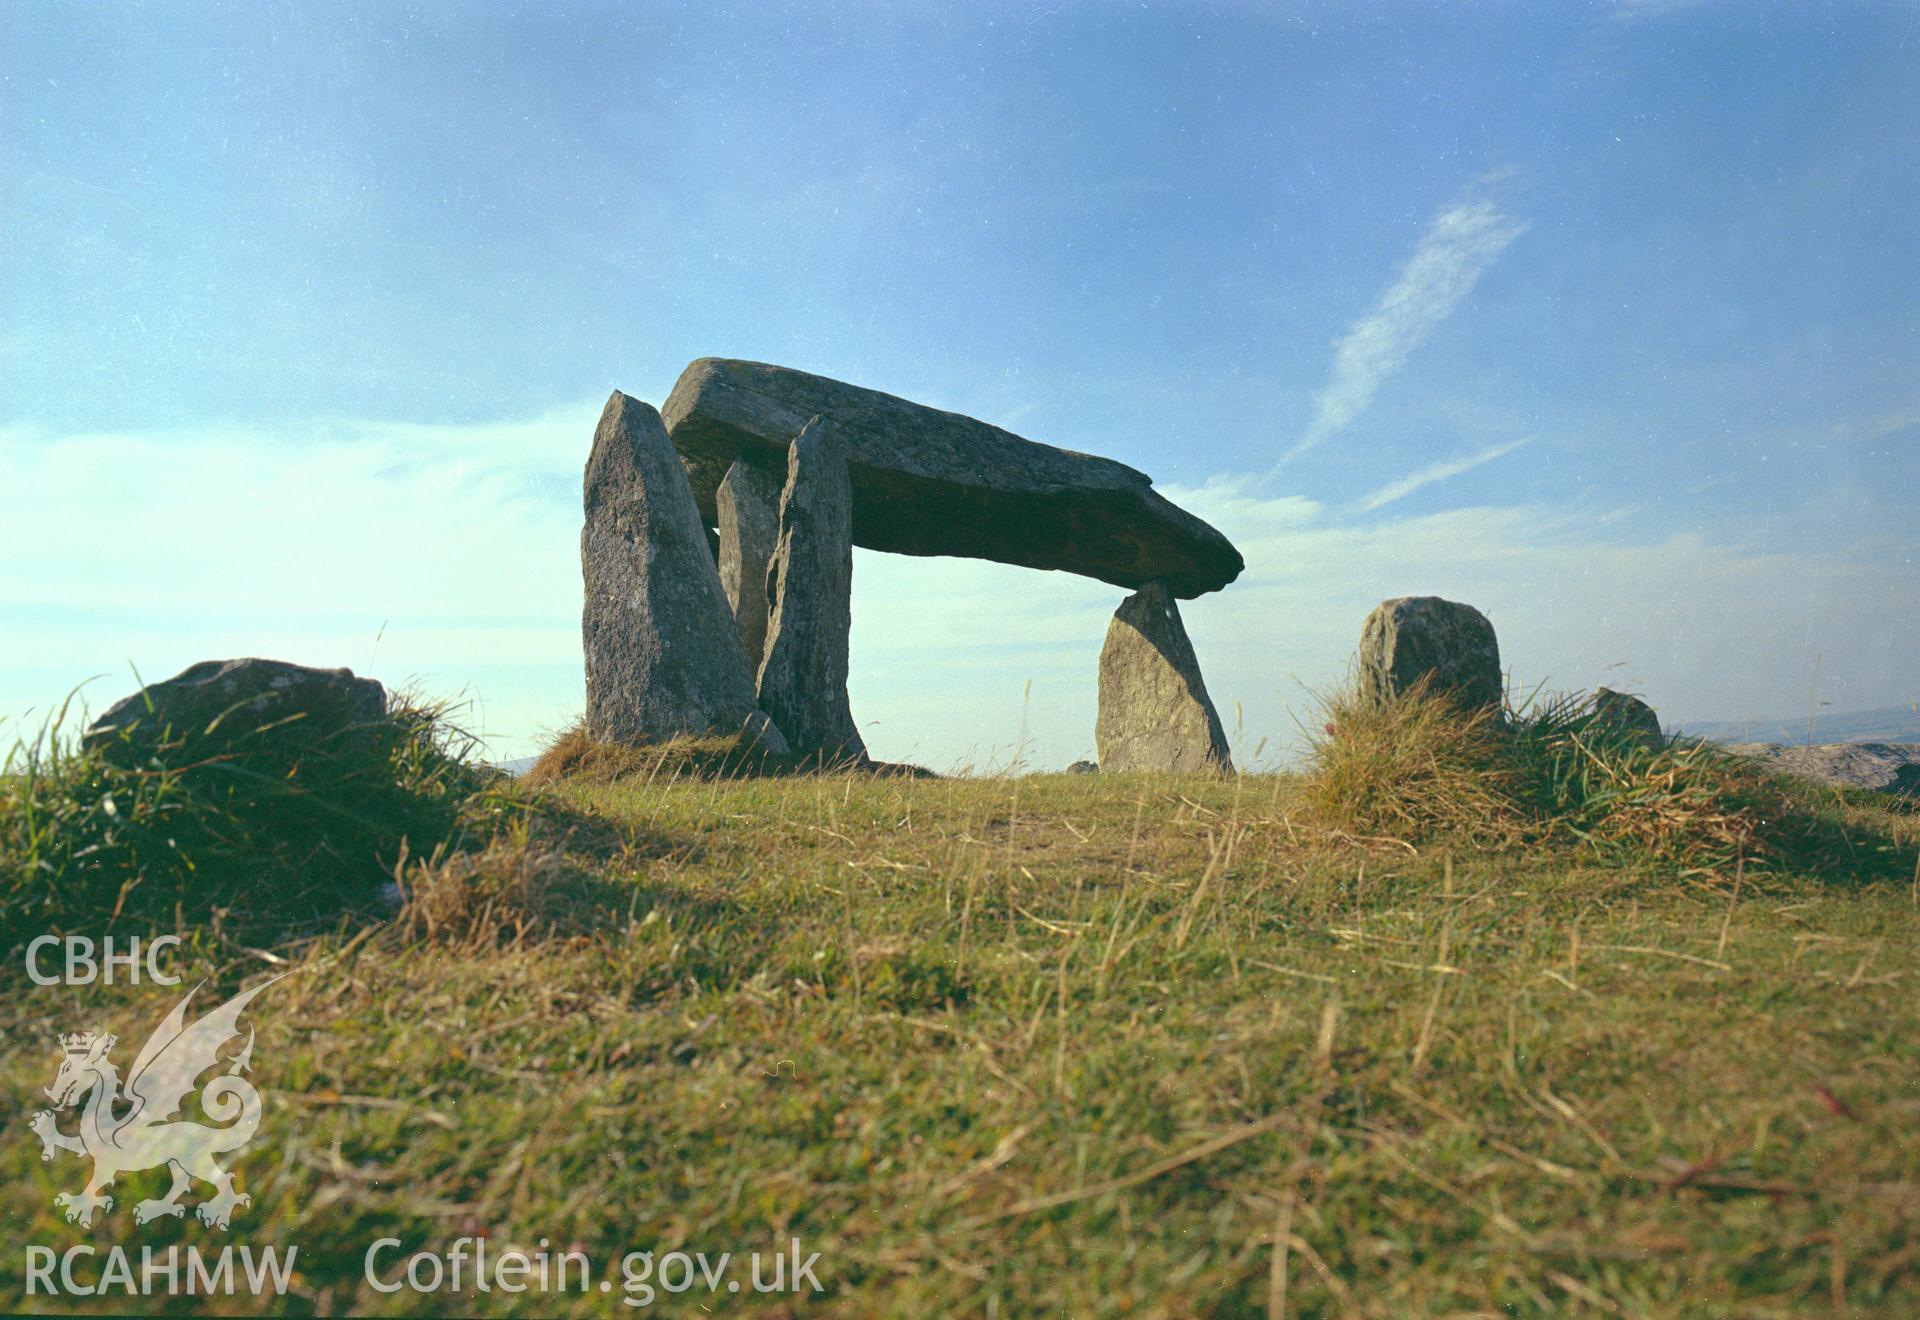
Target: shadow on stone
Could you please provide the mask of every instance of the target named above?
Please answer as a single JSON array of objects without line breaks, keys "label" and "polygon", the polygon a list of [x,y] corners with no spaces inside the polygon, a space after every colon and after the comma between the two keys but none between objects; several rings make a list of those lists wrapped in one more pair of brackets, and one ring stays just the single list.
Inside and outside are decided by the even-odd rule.
[{"label": "shadow on stone", "polygon": [[852,508],[844,442],[835,426],[816,417],[790,445],[787,481],[780,498],[778,539],[768,571],[772,612],[757,686],[759,706],[787,738],[789,747],[796,756],[824,765],[865,763],[867,751],[851,714],[847,692],[849,635],[851,622]]},{"label": "shadow on stone", "polygon": [[[758,715],[752,678],[702,522],[682,468],[656,411],[616,390],[602,414],[584,476],[581,551],[584,586],[582,629],[586,674],[587,728],[602,741],[642,743],[684,734],[736,734]],[[761,730],[782,751],[778,730]]]}]

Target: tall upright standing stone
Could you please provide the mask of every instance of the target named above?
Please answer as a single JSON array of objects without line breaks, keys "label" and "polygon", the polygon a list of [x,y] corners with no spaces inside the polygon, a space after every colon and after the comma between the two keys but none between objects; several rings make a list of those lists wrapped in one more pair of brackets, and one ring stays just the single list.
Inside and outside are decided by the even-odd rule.
[{"label": "tall upright standing stone", "polygon": [[1361,691],[1364,699],[1379,700],[1407,692],[1424,678],[1434,692],[1444,694],[1465,710],[1501,709],[1504,698],[1504,683],[1496,635],[1490,621],[1474,607],[1436,597],[1404,597],[1383,601],[1364,622],[1359,657]]},{"label": "tall upright standing stone", "polygon": [[786,735],[794,753],[828,763],[865,762],[867,752],[851,714],[847,692],[849,635],[851,619],[852,499],[845,444],[836,427],[815,416],[789,445],[788,475],[780,500],[778,537],[769,573],[772,614],[758,680],[760,707]]},{"label": "tall upright standing stone", "polygon": [[1165,584],[1155,581],[1125,599],[1112,619],[1100,657],[1096,748],[1101,772],[1232,772],[1226,736],[1207,691],[1174,597]]},{"label": "tall upright standing stone", "polygon": [[768,730],[757,710],[752,680],[688,481],[656,410],[616,390],[602,413],[585,473],[581,551],[585,591],[582,628],[585,654],[588,734],[597,739],[634,744],[684,734],[756,734],[771,750],[782,751],[778,730]]},{"label": "tall upright standing stone", "polygon": [[783,487],[778,475],[743,460],[733,463],[718,488],[716,498],[719,535],[718,567],[721,583],[731,609],[750,670],[756,673],[763,658],[770,609],[768,597],[768,569],[778,536],[778,510]]}]

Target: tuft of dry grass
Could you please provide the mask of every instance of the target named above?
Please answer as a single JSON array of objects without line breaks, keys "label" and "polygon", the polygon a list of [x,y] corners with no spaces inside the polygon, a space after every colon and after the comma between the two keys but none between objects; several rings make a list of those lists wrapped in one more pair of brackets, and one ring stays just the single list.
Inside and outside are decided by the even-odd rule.
[{"label": "tuft of dry grass", "polygon": [[575,930],[583,923],[570,919],[580,910],[590,878],[569,856],[564,839],[545,838],[531,831],[517,830],[502,834],[480,851],[444,853],[402,864],[395,870],[401,901],[392,926],[405,941],[472,950],[492,946],[514,946],[531,937]]},{"label": "tuft of dry grass", "polygon": [[772,753],[748,736],[680,736],[640,746],[595,740],[578,721],[560,733],[521,778],[530,787],[550,786],[565,781],[605,784],[628,782],[666,785],[680,780],[713,781],[762,777],[856,772],[881,776],[937,778],[933,771],[914,765],[866,760],[838,763]]},{"label": "tuft of dry grass", "polygon": [[793,772],[799,764],[791,758],[776,756],[745,736],[677,737],[655,744],[637,746],[594,740],[581,722],[577,722],[560,733],[521,778],[531,788],[568,780],[608,784],[626,781],[669,783],[679,780],[731,779]]},{"label": "tuft of dry grass", "polygon": [[1518,839],[1523,826],[1510,741],[1495,711],[1468,712],[1424,687],[1392,701],[1368,700],[1351,685],[1322,699],[1323,732],[1310,737],[1311,769],[1303,784],[1300,801],[1306,818],[1330,830],[1357,836],[1411,840],[1454,835],[1488,844]]},{"label": "tuft of dry grass", "polygon": [[1704,742],[1653,740],[1610,723],[1597,712],[1591,694],[1570,694],[1508,711],[1466,711],[1424,688],[1387,700],[1362,699],[1351,687],[1325,700],[1325,733],[1312,740],[1312,763],[1300,796],[1306,819],[1334,833],[1405,841],[1458,840],[1485,847],[1567,846],[1579,853],[1616,863],[1649,862],[1712,873],[1744,862],[1858,877],[1869,873],[1885,847],[1882,810],[1861,815],[1841,794],[1786,777]]},{"label": "tuft of dry grass", "polygon": [[[1596,842],[1635,848],[1659,856],[1683,860],[1703,852],[1738,856],[1764,847],[1768,815],[1756,810],[1755,796],[1767,792],[1760,778],[1704,744],[1664,749],[1645,758],[1610,758],[1570,738],[1571,752],[1589,761],[1603,784],[1601,791],[1581,804],[1592,821],[1585,836]],[[1782,802],[1771,815],[1783,815],[1789,808]]]}]

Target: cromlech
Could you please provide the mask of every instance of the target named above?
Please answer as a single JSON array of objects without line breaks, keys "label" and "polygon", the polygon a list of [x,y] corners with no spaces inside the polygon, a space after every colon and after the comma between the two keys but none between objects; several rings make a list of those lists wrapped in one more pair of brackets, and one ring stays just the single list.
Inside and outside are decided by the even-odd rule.
[{"label": "cromlech", "polygon": [[788,367],[705,357],[686,367],[661,410],[615,391],[596,430],[584,482],[583,625],[589,734],[605,741],[639,743],[681,735],[746,734],[764,745],[825,764],[862,765],[868,761],[847,696],[853,546],[914,556],[961,556],[1081,574],[1126,590],[1100,655],[1096,739],[1103,768],[1144,772],[1231,771],[1226,740],[1179,613],[1178,602],[1227,587],[1242,573],[1245,560],[1223,534],[1155,491],[1148,475],[1110,459],[1045,445],[976,419]]}]

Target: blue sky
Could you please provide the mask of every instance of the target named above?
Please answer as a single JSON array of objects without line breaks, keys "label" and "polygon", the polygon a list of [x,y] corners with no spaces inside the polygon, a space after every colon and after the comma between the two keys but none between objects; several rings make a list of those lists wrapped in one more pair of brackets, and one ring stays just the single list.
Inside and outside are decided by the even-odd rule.
[{"label": "blue sky", "polygon": [[[659,403],[685,361],[710,353],[780,362],[880,387],[1138,466],[1237,540],[1250,564],[1240,583],[1188,606],[1188,625],[1243,758],[1295,742],[1310,690],[1337,680],[1371,602],[1429,590],[1484,607],[1521,683],[1638,685],[1671,721],[1906,704],[1920,695],[1914,496],[1920,468],[1920,20],[1908,4],[1645,3],[1554,6],[1154,4],[892,5],[40,5],[0,7],[0,476],[15,548],[0,567],[0,711],[18,719],[94,673],[93,704],[208,655],[266,652],[473,698],[472,718],[502,756],[522,753],[580,709],[578,481],[598,403],[615,387]],[[1004,760],[1022,736],[1041,765],[1090,753],[1095,657],[1117,590],[1056,574],[861,554],[856,570],[853,702],[877,752],[943,764]]]}]

